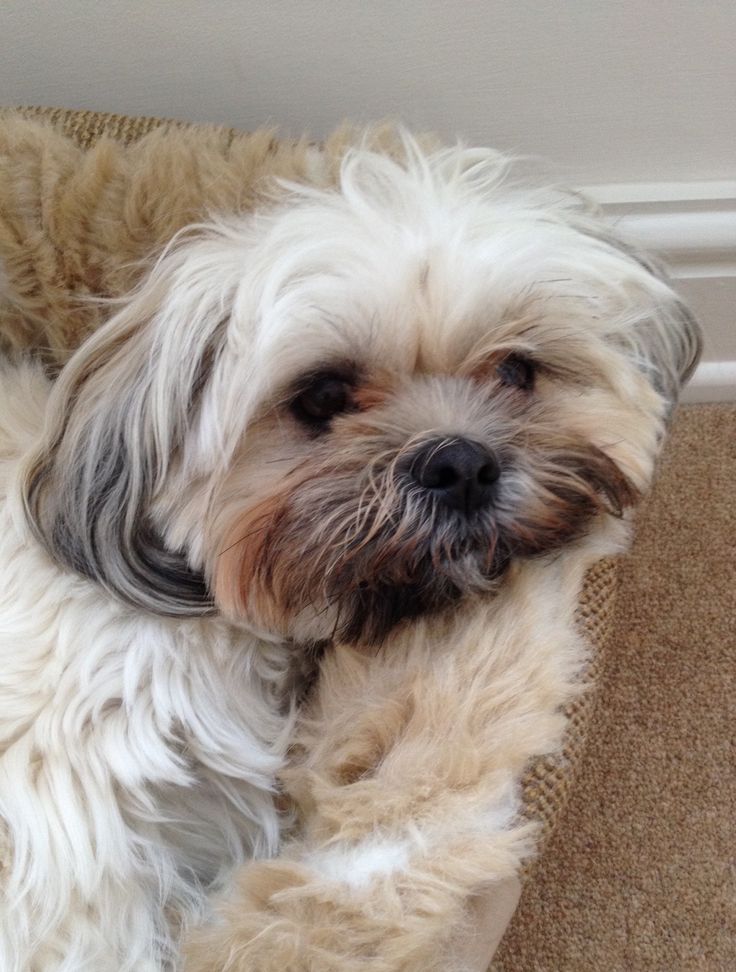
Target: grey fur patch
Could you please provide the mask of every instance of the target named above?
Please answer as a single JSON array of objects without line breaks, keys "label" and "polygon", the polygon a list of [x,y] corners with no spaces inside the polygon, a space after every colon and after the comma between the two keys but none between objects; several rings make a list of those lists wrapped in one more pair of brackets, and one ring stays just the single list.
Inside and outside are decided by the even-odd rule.
[{"label": "grey fur patch", "polygon": [[130,457],[120,437],[109,433],[103,446],[90,455],[77,455],[73,465],[60,464],[54,452],[45,455],[31,472],[26,485],[26,509],[39,537],[56,562],[99,583],[114,595],[127,603],[159,615],[178,617],[197,616],[213,612],[214,606],[202,574],[189,568],[184,554],[166,549],[150,522],[146,510],[149,494],[149,478],[143,470],[132,471]]},{"label": "grey fur patch", "polygon": [[[202,573],[191,568],[184,552],[168,549],[152,524],[148,511],[161,469],[166,467],[172,455],[160,456],[151,413],[151,376],[144,363],[151,354],[144,328],[133,327],[95,335],[62,372],[59,383],[65,386],[61,415],[50,417],[57,425],[26,476],[24,495],[27,517],[38,538],[57,563],[95,581],[124,602],[161,616],[192,617],[214,612],[214,604]],[[179,447],[216,352],[215,346],[225,329],[217,324],[191,357],[185,388],[173,387],[166,413],[169,454]]]}]

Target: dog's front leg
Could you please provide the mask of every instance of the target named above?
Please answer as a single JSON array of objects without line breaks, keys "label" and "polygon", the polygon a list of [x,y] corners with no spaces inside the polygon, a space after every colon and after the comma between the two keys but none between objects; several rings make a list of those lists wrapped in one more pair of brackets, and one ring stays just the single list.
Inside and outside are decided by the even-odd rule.
[{"label": "dog's front leg", "polygon": [[513,907],[519,863],[533,847],[533,828],[521,818],[516,783],[530,755],[555,747],[564,723],[559,707],[571,694],[582,649],[562,603],[558,615],[541,607],[533,585],[520,580],[502,604],[463,623],[463,631],[441,631],[441,639],[454,639],[452,652],[437,651],[438,641],[419,632],[373,658],[343,647],[325,657],[316,694],[297,734],[294,763],[285,780],[303,817],[300,834],[276,860],[249,864],[240,872],[234,892],[218,906],[215,921],[195,933],[188,946],[186,972],[441,972],[481,969],[488,952]]}]

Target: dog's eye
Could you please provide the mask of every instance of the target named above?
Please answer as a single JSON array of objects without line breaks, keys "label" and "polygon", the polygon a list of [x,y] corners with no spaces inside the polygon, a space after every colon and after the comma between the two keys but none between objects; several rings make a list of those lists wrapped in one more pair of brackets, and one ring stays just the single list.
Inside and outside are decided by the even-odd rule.
[{"label": "dog's eye", "polygon": [[299,420],[313,427],[323,426],[336,415],[354,409],[353,384],[346,378],[330,374],[315,377],[293,400],[291,406],[293,412]]},{"label": "dog's eye", "polygon": [[510,353],[498,364],[496,373],[502,384],[529,392],[533,389],[536,371],[536,363],[526,356],[518,353]]}]

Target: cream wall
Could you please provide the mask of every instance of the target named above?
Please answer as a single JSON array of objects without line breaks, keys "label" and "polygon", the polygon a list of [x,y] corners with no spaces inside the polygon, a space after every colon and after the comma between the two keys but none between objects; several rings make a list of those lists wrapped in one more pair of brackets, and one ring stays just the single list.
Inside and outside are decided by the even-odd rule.
[{"label": "cream wall", "polygon": [[270,120],[294,132],[305,128],[320,136],[345,117],[364,119],[396,114],[413,124],[549,158],[564,177],[588,183],[736,178],[736,2],[730,0],[319,0],[0,0],[0,89],[4,103],[30,102],[164,115],[250,127]]}]

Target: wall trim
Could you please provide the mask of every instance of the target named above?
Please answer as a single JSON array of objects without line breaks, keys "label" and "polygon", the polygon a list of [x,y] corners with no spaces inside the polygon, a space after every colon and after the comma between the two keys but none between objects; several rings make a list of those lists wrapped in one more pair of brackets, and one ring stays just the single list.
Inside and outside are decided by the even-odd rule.
[{"label": "wall trim", "polygon": [[584,191],[600,204],[606,216],[612,220],[622,233],[649,249],[659,252],[671,268],[674,277],[714,276],[736,276],[736,182],[696,183],[629,184],[587,187]]},{"label": "wall trim", "polygon": [[698,367],[682,393],[681,399],[683,403],[736,401],[736,361],[718,361],[714,362],[703,362]]}]

